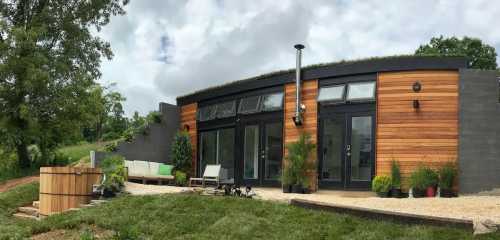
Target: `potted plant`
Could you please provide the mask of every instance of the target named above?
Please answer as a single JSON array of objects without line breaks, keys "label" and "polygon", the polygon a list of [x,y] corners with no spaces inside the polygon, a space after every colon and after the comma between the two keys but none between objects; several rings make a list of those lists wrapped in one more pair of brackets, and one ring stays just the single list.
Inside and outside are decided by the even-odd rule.
[{"label": "potted plant", "polygon": [[391,189],[392,180],[391,177],[387,176],[377,176],[373,179],[372,184],[372,191],[373,191],[380,197],[385,198],[389,197],[389,192]]},{"label": "potted plant", "polygon": [[418,198],[424,197],[425,195],[425,190],[426,188],[424,172],[423,167],[420,166],[418,169],[413,172],[412,172],[409,180],[412,193],[413,193],[413,197]]},{"label": "potted plant", "polygon": [[438,182],[438,176],[436,172],[430,168],[421,166],[416,169],[416,171],[411,174],[410,179],[410,185],[413,191],[413,196],[417,198],[426,196],[429,197],[435,197],[435,188]]},{"label": "potted plant", "polygon": [[292,179],[290,175],[290,171],[288,167],[285,167],[282,173],[281,177],[282,189],[283,193],[291,193],[292,191]]},{"label": "potted plant", "polygon": [[454,164],[452,163],[448,163],[441,167],[438,171],[439,175],[439,179],[440,195],[442,197],[448,198],[456,196],[455,195],[455,194],[452,188],[453,188],[454,181],[457,174],[457,170]]},{"label": "potted plant", "polygon": [[288,162],[286,166],[285,172],[288,171],[287,177],[291,181],[289,182],[292,186],[291,190],[294,193],[303,193],[309,191],[304,191],[304,189],[309,189],[309,181],[307,181],[307,173],[310,169],[314,169],[313,164],[309,161],[308,161],[310,153],[312,152],[316,145],[310,142],[310,136],[307,134],[300,134],[298,141],[287,144],[287,148],[288,152],[287,158]]},{"label": "potted plant", "polygon": [[185,175],[186,175],[186,179],[188,178],[192,168],[191,163],[192,165],[192,147],[190,137],[188,131],[182,130],[184,131],[178,131],[175,137],[174,137],[171,149],[171,156],[172,162],[174,166],[175,172],[179,171]]},{"label": "potted plant", "polygon": [[390,191],[390,195],[393,197],[398,198],[400,198],[402,194],[401,193],[401,181],[400,166],[398,162],[394,160],[393,159],[391,166],[391,171],[392,187]]},{"label": "potted plant", "polygon": [[102,161],[101,165],[104,175],[103,181],[101,187],[103,197],[108,198],[113,197],[123,189],[125,180],[125,174],[124,157],[117,155],[112,155],[107,157]]}]

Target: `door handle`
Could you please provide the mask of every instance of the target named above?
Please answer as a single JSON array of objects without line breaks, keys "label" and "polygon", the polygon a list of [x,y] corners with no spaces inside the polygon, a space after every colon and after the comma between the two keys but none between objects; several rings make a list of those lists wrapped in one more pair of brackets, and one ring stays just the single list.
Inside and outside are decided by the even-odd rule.
[{"label": "door handle", "polygon": [[348,157],[351,156],[351,146],[349,143],[346,147],[346,154]]}]

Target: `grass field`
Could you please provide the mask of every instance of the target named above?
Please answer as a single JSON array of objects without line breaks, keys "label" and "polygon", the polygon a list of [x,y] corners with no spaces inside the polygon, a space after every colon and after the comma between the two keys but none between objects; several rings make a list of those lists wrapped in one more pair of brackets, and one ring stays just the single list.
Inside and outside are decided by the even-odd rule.
[{"label": "grass field", "polygon": [[[89,152],[92,150],[103,150],[105,146],[111,142],[102,142],[98,143],[84,143],[76,145],[61,147],[60,149],[56,150],[70,158],[70,165],[80,161],[85,162],[89,162],[90,160]],[[0,158],[2,156],[9,159],[0,159],[0,167],[0,184],[8,180],[16,178],[38,174],[38,169],[27,169],[21,170],[16,167],[16,159],[15,155],[8,157],[0,154]]]},{"label": "grass field", "polygon": [[93,231],[88,229],[109,229],[114,239],[360,239],[364,240],[379,239],[500,239],[500,234],[492,234],[475,237],[468,231],[452,228],[404,225],[387,222],[368,220],[350,216],[302,209],[284,204],[254,200],[225,197],[211,197],[192,195],[135,196],[123,196],[103,205],[75,212],[52,216],[39,222],[28,220],[14,220],[9,216],[16,207],[36,199],[38,189],[33,183],[0,195],[0,239],[24,238],[36,234],[65,230],[69,236],[79,238],[83,236],[92,239]]}]

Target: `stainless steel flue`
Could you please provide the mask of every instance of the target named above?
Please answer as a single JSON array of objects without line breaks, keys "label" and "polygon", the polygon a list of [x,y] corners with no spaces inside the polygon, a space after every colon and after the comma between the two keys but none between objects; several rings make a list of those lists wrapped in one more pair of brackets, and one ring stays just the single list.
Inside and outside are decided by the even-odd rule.
[{"label": "stainless steel flue", "polygon": [[301,92],[301,65],[302,51],[305,47],[305,46],[301,44],[297,44],[294,46],[296,50],[296,110],[295,115],[293,118],[295,125],[302,125],[302,121]]}]

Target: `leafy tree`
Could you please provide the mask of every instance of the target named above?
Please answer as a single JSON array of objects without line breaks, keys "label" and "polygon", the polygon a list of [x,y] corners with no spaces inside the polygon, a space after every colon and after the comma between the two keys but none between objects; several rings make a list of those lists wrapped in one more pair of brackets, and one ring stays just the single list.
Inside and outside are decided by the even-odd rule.
[{"label": "leafy tree", "polygon": [[480,39],[476,38],[464,37],[461,39],[455,37],[447,38],[441,37],[433,37],[428,44],[422,45],[415,52],[416,55],[426,55],[449,56],[466,56],[469,60],[469,65],[471,68],[491,70],[495,70],[497,66],[496,60],[497,54],[494,47],[482,42]]},{"label": "leafy tree", "polygon": [[98,31],[109,22],[111,16],[125,13],[123,7],[129,0],[72,1],[62,0],[2,0],[0,4],[0,126],[7,131],[8,138],[4,144],[10,144],[16,150],[20,168],[28,168],[31,164],[28,152],[28,145],[37,144],[45,159],[55,147],[69,137],[79,134],[83,119],[87,119],[87,107],[79,103],[90,97],[90,90],[101,75],[99,68],[102,58],[112,59],[110,44],[91,34],[94,29]]},{"label": "leafy tree", "polygon": [[190,137],[187,131],[179,131],[174,138],[171,155],[172,161],[174,166],[176,170],[180,170],[186,173],[191,172],[192,150],[190,139]]}]

